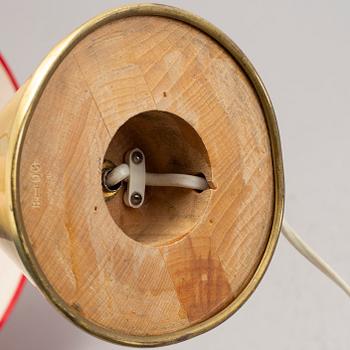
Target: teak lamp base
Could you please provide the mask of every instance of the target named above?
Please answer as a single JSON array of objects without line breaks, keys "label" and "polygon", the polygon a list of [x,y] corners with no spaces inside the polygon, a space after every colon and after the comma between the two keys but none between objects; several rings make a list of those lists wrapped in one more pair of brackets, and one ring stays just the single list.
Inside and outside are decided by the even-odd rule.
[{"label": "teak lamp base", "polygon": [[[27,274],[53,304],[78,325],[96,336],[122,344],[145,346],[163,345],[186,339],[214,327],[235,312],[255,289],[269,263],[279,234],[283,208],[283,174],[278,132],[272,106],[260,79],[243,53],[220,31],[200,18],[178,9],[159,5],[135,5],[107,12],[85,24],[56,47],[0,115],[0,125],[2,133],[1,158],[5,171],[1,176],[0,234],[14,258],[18,254]],[[147,159],[147,172],[201,174],[208,181],[209,189],[203,192],[172,187],[147,187],[145,201],[139,209],[127,207],[123,201],[123,189],[106,199],[101,179],[105,162],[121,163],[129,149],[141,148]]]}]

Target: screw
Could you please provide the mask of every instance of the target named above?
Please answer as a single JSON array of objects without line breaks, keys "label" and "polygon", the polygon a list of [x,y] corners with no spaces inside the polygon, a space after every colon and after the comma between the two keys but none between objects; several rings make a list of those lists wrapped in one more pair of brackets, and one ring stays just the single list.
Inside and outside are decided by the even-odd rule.
[{"label": "screw", "polygon": [[134,192],[133,194],[132,192],[131,199],[131,203],[136,206],[140,204],[142,201],[142,195],[140,193],[136,192]]},{"label": "screw", "polygon": [[138,164],[140,164],[143,160],[143,154],[139,151],[134,151],[131,158],[132,158],[133,163]]}]

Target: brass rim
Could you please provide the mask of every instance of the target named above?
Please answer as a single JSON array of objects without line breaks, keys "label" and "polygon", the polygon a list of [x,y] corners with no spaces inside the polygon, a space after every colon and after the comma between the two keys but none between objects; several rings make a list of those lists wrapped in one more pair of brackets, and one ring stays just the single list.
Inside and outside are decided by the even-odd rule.
[{"label": "brass rim", "polygon": [[[108,11],[92,19],[80,27],[55,47],[44,60],[34,74],[21,100],[14,123],[13,131],[10,136],[9,149],[11,160],[6,169],[11,175],[11,189],[10,208],[13,208],[11,219],[11,227],[15,245],[24,265],[35,283],[51,303],[57,307],[61,312],[81,328],[94,335],[105,340],[131,346],[160,346],[182,341],[203,333],[217,326],[233,314],[249,297],[255,289],[262,278],[272,257],[278,238],[282,221],[284,205],[284,184],[282,156],[278,128],[273,107],[262,81],[249,61],[239,48],[232,42],[230,38],[204,19],[183,10],[169,6],[153,4],[136,4]],[[184,329],[172,333],[156,336],[132,336],[124,334],[119,334],[99,326],[81,317],[78,312],[64,302],[49,284],[36,260],[27,237],[22,217],[19,199],[19,193],[18,174],[23,140],[33,112],[45,87],[53,73],[64,58],[77,43],[94,30],[112,21],[122,18],[141,15],[161,16],[182,21],[197,28],[211,37],[227,50],[243,70],[252,83],[263,109],[270,140],[274,173],[274,216],[270,235],[262,258],[252,278],[240,294],[227,307],[208,319]]]}]

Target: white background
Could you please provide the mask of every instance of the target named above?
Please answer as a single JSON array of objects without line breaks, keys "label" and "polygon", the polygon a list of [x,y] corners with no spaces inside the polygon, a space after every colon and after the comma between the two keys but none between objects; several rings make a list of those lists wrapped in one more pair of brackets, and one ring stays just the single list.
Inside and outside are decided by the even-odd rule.
[{"label": "white background", "polygon": [[[350,230],[348,221],[350,209],[350,131],[350,1],[283,1],[279,0],[251,1],[200,1],[162,1],[192,11],[214,23],[231,37],[245,52],[261,75],[275,106],[282,139],[287,190],[286,195],[286,217],[299,232],[345,279],[350,280]],[[348,298],[291,248],[285,239],[281,237],[273,260],[262,282],[252,297],[233,317],[211,332],[167,349],[309,349],[350,349],[350,304]],[[57,41],[64,37],[83,22],[102,11],[126,3],[121,1],[88,0],[30,1],[0,0],[0,49],[7,58],[21,84],[25,81]],[[82,332],[53,309],[35,289],[27,283],[22,296],[6,327],[0,334],[0,350],[80,350],[103,350],[120,348],[94,338]]]}]

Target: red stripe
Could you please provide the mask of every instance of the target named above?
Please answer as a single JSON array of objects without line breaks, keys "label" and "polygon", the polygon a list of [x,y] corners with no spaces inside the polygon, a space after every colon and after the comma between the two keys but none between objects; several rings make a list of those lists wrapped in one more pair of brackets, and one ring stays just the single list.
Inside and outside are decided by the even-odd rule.
[{"label": "red stripe", "polygon": [[9,67],[1,53],[0,54],[0,62],[4,68],[8,75],[10,79],[16,90],[19,88],[18,82],[17,81]]},{"label": "red stripe", "polygon": [[[27,279],[23,276],[22,276],[14,294],[13,295],[9,304],[3,316],[0,320],[0,330],[4,325],[16,303],[20,295],[26,280]],[[4,58],[0,52],[0,63],[4,68],[8,76],[16,90],[20,87],[19,86],[16,79],[13,74],[6,62]]]},{"label": "red stripe", "polygon": [[23,275],[22,276],[15,292],[13,295],[11,300],[1,320],[0,321],[0,331],[6,322],[20,295],[25,283],[26,279]]}]

